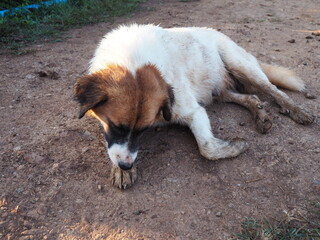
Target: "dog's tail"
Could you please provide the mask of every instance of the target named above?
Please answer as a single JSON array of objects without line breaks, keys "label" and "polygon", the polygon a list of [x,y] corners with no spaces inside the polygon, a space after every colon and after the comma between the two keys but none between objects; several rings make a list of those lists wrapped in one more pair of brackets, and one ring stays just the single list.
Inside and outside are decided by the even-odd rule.
[{"label": "dog's tail", "polygon": [[283,67],[270,65],[269,64],[261,63],[260,61],[260,65],[263,71],[267,76],[271,83],[282,88],[283,88],[294,91],[302,92],[305,90],[305,86],[304,81],[300,78],[292,71]]}]

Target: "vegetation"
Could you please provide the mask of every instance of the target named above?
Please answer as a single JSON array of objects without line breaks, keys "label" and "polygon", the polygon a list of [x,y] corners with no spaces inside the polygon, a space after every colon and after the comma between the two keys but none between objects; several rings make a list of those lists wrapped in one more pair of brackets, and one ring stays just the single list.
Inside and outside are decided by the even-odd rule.
[{"label": "vegetation", "polygon": [[279,220],[275,220],[269,221],[265,220],[263,223],[259,223],[256,219],[252,218],[246,218],[242,223],[241,228],[241,232],[236,234],[235,235],[234,239],[241,240],[320,240],[320,201],[316,201],[318,202],[313,203],[310,209],[307,211],[306,216],[298,211],[286,212],[284,216]]},{"label": "vegetation", "polygon": [[[46,38],[46,39],[60,36],[61,31],[67,30],[72,27],[104,21],[109,21],[113,17],[127,15],[136,9],[139,3],[144,0],[70,0],[65,3],[56,4],[49,6],[42,4],[40,8],[36,9],[23,9],[6,14],[2,18],[0,15],[0,46],[3,47],[16,48],[28,43],[34,42],[40,39]],[[16,8],[40,1],[21,1],[14,1],[20,3]],[[13,1],[4,1],[0,6],[3,8],[8,6],[12,7],[14,6],[8,4]]]}]

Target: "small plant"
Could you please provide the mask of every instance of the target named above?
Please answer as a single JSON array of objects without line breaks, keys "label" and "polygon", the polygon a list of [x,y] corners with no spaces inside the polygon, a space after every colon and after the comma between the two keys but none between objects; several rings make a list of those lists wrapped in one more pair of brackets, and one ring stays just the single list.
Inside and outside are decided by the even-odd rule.
[{"label": "small plant", "polygon": [[266,220],[262,223],[258,223],[257,219],[251,218],[245,218],[241,225],[241,229],[240,233],[235,234],[233,239],[240,240],[320,240],[320,201],[317,201],[311,204],[311,209],[308,209],[306,216],[301,213],[295,209],[288,212],[284,210],[284,215],[281,220],[276,220],[268,221]]}]

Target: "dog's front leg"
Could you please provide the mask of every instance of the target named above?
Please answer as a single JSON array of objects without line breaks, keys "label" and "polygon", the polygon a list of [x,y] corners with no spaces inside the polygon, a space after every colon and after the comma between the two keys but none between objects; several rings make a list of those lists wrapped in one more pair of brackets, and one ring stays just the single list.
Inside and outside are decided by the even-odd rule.
[{"label": "dog's front leg", "polygon": [[112,166],[111,175],[111,181],[113,185],[121,189],[126,189],[126,188],[131,186],[135,181],[137,177],[137,172],[135,164],[130,170],[123,170],[119,167],[115,165]]},{"label": "dog's front leg", "polygon": [[200,106],[187,117],[185,119],[196,139],[201,155],[208,159],[213,160],[217,160],[219,159],[235,157],[245,151],[248,147],[248,143],[240,139],[235,139],[231,141],[225,141],[214,137],[211,131],[211,127],[209,119],[206,110]]}]

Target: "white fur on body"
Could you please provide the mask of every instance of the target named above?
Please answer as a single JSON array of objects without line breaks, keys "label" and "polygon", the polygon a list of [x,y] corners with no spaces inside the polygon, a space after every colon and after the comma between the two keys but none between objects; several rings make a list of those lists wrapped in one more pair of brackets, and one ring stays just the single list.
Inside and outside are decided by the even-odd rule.
[{"label": "white fur on body", "polygon": [[[165,81],[173,87],[175,101],[172,110],[173,116],[172,121],[183,123],[188,125],[192,131],[197,141],[201,154],[208,159],[217,159],[236,156],[247,148],[247,144],[242,141],[231,143],[215,138],[211,131],[210,122],[206,111],[199,103],[209,104],[212,100],[212,94],[219,95],[228,85],[226,76],[227,72],[226,65],[230,71],[241,69],[241,73],[245,74],[253,85],[263,86],[276,98],[283,98],[289,101],[287,95],[271,84],[268,78],[261,68],[256,58],[241,48],[225,35],[212,29],[202,28],[178,28],[166,29],[152,25],[133,25],[129,26],[123,26],[107,34],[100,43],[91,62],[89,73],[93,73],[105,68],[110,64],[115,64],[126,67],[134,76],[137,69],[147,64],[154,64],[161,73]],[[113,162],[118,162],[111,156],[118,154],[113,152],[110,156]]]}]

